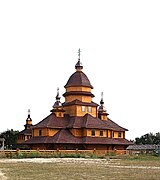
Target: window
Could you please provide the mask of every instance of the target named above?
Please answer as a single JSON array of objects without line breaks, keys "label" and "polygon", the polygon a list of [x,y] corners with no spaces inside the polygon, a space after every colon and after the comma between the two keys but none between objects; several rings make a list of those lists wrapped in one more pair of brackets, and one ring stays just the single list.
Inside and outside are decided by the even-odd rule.
[{"label": "window", "polygon": [[92,113],[90,112],[92,112],[92,107],[88,107],[88,112]]},{"label": "window", "polygon": [[100,130],[100,136],[103,136],[103,132],[104,131]]},{"label": "window", "polygon": [[118,136],[120,139],[121,135],[121,132],[118,132]]},{"label": "window", "polygon": [[39,130],[39,136],[42,136],[42,130]]},{"label": "window", "polygon": [[95,130],[91,130],[91,135],[94,136],[95,136]]},{"label": "window", "polygon": [[82,112],[85,112],[85,106],[82,106]]}]

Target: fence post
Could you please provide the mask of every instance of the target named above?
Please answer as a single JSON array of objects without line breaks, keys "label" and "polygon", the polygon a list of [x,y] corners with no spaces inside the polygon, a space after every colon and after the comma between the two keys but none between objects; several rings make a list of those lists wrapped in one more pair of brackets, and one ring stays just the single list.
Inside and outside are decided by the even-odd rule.
[{"label": "fence post", "polygon": [[76,148],[76,155],[78,152],[78,148]]},{"label": "fence post", "polygon": [[96,152],[96,148],[94,148],[93,151],[94,155]]},{"label": "fence post", "polygon": [[18,157],[20,149],[18,147],[16,150],[16,154]]}]

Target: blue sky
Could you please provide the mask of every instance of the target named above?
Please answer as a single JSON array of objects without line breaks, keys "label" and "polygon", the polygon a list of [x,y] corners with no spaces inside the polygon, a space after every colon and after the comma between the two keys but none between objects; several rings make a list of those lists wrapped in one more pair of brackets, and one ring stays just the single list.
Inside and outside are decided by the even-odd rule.
[{"label": "blue sky", "polygon": [[[78,59],[77,51],[81,47],[81,60],[84,67],[83,71],[89,78],[94,88],[93,93],[96,97],[92,100],[99,104],[102,90],[104,94],[105,105],[111,119],[129,130],[126,134],[127,139],[133,139],[146,133],[151,132],[155,133],[159,131],[159,124],[160,115],[159,111],[160,103],[160,87],[159,82],[160,72],[159,68],[160,56],[160,1],[137,0],[133,1],[124,0],[120,1],[94,0],[80,0],[38,1],[34,0],[30,1],[0,1],[0,79],[1,85],[0,98],[1,120],[0,132],[9,129],[22,130],[26,120],[28,107],[31,109],[31,115],[34,124],[41,120],[49,114],[55,99],[57,86],[60,88],[60,95],[65,92],[64,86],[71,74],[75,71],[74,67]],[[62,103],[65,100],[61,98]]]}]

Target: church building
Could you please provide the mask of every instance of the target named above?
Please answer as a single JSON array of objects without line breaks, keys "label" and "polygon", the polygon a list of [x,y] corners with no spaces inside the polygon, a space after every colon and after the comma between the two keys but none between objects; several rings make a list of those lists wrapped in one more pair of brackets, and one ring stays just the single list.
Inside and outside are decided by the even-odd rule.
[{"label": "church building", "polygon": [[132,143],[125,138],[125,133],[127,130],[117,124],[108,117],[108,114],[104,106],[103,92],[101,96],[100,105],[92,101],[93,96],[92,91],[93,87],[85,73],[83,71],[83,66],[80,60],[80,49],[79,52],[78,61],[75,66],[75,71],[69,78],[65,86],[65,92],[63,95],[65,99],[65,102],[61,103],[58,89],[54,104],[50,114],[37,124],[32,125],[32,120],[30,116],[30,110],[28,113],[28,117],[26,121],[25,129],[19,133],[17,142],[18,144],[27,146],[32,149],[46,149],[51,150],[58,149],[69,150],[76,149],[89,150],[93,149],[102,150],[114,150],[112,149],[122,150],[126,149]]}]

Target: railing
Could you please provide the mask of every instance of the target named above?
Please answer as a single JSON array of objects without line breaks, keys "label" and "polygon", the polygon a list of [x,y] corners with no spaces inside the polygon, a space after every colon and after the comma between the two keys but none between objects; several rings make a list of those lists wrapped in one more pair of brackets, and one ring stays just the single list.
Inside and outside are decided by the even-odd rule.
[{"label": "railing", "polygon": [[0,151],[0,157],[9,157],[9,158],[22,156],[23,157],[56,157],[57,154],[58,158],[60,154],[61,155],[60,158],[63,154],[64,157],[69,157],[69,155],[72,155],[76,157],[76,155],[80,155],[78,156],[80,157],[84,155],[85,156],[91,156],[95,155],[96,156],[119,155],[129,154],[129,151],[127,150],[95,150],[97,149],[89,150],[77,150],[79,149],[73,150],[58,150],[60,149],[54,150],[38,150],[40,149],[34,150],[22,150],[16,149],[18,150],[6,150]]}]

